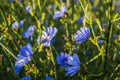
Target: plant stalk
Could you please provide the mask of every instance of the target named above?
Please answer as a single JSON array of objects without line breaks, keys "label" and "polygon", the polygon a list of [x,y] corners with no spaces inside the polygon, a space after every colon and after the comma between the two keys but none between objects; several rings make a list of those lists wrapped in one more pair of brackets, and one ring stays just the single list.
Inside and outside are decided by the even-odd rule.
[{"label": "plant stalk", "polygon": [[109,49],[110,45],[110,41],[112,30],[112,22],[111,18],[112,8],[112,1],[110,0],[109,3],[109,11],[108,18],[109,20],[108,25],[108,29],[106,35],[106,42],[105,53],[104,60],[105,58],[104,65],[104,69],[106,69],[107,63],[107,56]]}]

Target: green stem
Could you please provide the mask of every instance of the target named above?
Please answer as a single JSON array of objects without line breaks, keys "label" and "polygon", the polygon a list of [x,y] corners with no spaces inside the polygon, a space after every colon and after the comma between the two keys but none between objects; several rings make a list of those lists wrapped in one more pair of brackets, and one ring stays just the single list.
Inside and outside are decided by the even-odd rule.
[{"label": "green stem", "polygon": [[111,78],[120,67],[120,63],[115,69],[113,73],[111,74],[109,78]]},{"label": "green stem", "polygon": [[94,40],[96,36],[92,25],[92,22],[90,20],[90,24],[91,30],[94,38]]},{"label": "green stem", "polygon": [[81,1],[82,0],[79,0],[79,2],[81,6],[84,13],[85,15],[85,10]]},{"label": "green stem", "polygon": [[13,53],[9,50],[1,43],[0,44],[2,46],[13,58],[17,60],[17,59]]},{"label": "green stem", "polygon": [[87,71],[88,74],[89,72],[89,76],[99,77],[100,76],[104,74],[103,72],[97,73],[92,73]]},{"label": "green stem", "polygon": [[[56,70],[56,66],[54,57],[52,52],[50,53],[51,55],[51,59],[53,63],[54,67],[55,66],[54,70],[55,74],[54,72],[55,76],[55,79],[57,80]],[[50,51],[52,51],[52,47],[50,45]]]},{"label": "green stem", "polygon": [[[7,27],[8,24],[7,24],[7,21],[3,10],[4,10],[2,6],[2,9],[0,9],[1,15],[2,15],[3,19]],[[3,9],[3,10],[2,9]]]},{"label": "green stem", "polygon": [[112,32],[112,25],[111,16],[111,12],[112,8],[111,10],[112,6],[112,1],[110,0],[109,5],[109,13],[108,17],[109,21],[108,30],[106,34],[106,46],[105,51],[105,55],[104,59],[105,57],[104,65],[104,69],[106,69],[107,60],[107,56],[109,49],[110,44],[110,40]]},{"label": "green stem", "polygon": [[90,62],[92,62],[102,55],[100,52],[99,54],[95,56],[87,62],[86,63],[87,66]]},{"label": "green stem", "polygon": [[66,32],[66,36],[69,37],[68,25],[68,23],[67,25],[68,20],[65,25],[66,29],[65,28]]}]

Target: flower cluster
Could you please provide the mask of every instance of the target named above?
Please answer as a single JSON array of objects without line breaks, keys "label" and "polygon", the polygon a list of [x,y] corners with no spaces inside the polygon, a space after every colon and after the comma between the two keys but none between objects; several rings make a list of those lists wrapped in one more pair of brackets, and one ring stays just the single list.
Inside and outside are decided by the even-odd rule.
[{"label": "flower cluster", "polygon": [[18,55],[17,56],[18,59],[15,63],[15,70],[17,74],[19,74],[25,64],[26,64],[30,61],[33,54],[32,49],[32,47],[30,43],[26,44],[28,45],[22,47],[20,50]]},{"label": "flower cluster", "polygon": [[[56,58],[57,59],[57,63],[59,64],[61,68],[64,68],[66,72],[66,76],[70,75],[71,76],[72,76],[78,72],[81,64],[79,58],[77,54],[69,55],[71,54],[61,52]],[[20,50],[18,55],[17,56],[18,60],[15,63],[15,70],[18,75],[24,66],[25,65],[30,61],[32,56],[33,56],[32,47],[30,43],[26,44],[28,45],[22,47]],[[47,27],[45,31],[42,31],[42,35],[38,37],[37,41],[40,43],[40,42],[45,46],[47,47],[50,46],[51,43],[53,38],[54,38],[58,30],[57,28],[53,27]],[[78,44],[80,44],[86,40],[90,37],[90,29],[86,27],[82,27],[82,29],[81,27],[79,31],[78,29],[74,36],[74,41]],[[32,38],[34,31],[35,26],[33,25],[28,28],[28,29],[23,32],[23,38],[29,39],[29,38],[33,39]],[[67,11],[67,7],[65,6],[63,6],[60,11],[56,11],[54,14],[53,19],[58,19],[64,16],[66,11]],[[12,25],[15,29],[20,27],[21,29],[24,25],[24,21],[20,21],[20,23],[16,22]],[[30,76],[25,76],[27,77],[23,77],[22,80],[32,80]],[[27,5],[26,10],[29,14],[31,10],[31,8],[32,7],[28,6]],[[76,21],[81,24],[82,22],[83,24],[83,18],[80,18]],[[54,78],[47,76],[45,80],[54,80]]]},{"label": "flower cluster", "polygon": [[24,27],[24,20],[21,20],[19,24],[17,21],[12,24],[13,29],[18,29],[19,27],[22,28]]},{"label": "flower cluster", "polygon": [[65,68],[66,74],[67,77],[69,75],[72,76],[79,71],[80,65],[80,61],[77,55],[78,54],[73,54],[73,56],[69,55],[71,54],[65,53],[60,53],[59,57],[58,55],[57,58],[57,63],[61,65],[60,66]]}]

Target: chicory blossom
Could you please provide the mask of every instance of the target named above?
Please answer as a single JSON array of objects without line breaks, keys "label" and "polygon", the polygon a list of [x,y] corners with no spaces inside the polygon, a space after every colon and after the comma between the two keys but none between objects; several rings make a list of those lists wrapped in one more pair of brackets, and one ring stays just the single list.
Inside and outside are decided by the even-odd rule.
[{"label": "chicory blossom", "polygon": [[54,80],[54,78],[49,76],[48,76],[44,79],[47,80]]},{"label": "chicory blossom", "polygon": [[62,13],[68,12],[67,11],[67,7],[65,6],[63,6],[60,11]]},{"label": "chicory blossom", "polygon": [[15,2],[13,1],[15,0],[10,0],[11,3]]},{"label": "chicory blossom", "polygon": [[22,3],[23,1],[24,0],[20,0],[18,1]]},{"label": "chicory blossom", "polygon": [[25,57],[32,57],[33,53],[32,51],[32,47],[30,43],[26,44],[28,45],[22,47],[19,52],[19,54],[24,56]]},{"label": "chicory blossom", "polygon": [[60,55],[58,55],[56,59],[57,59],[57,63],[60,64],[61,67],[63,67],[67,66],[67,63],[70,56],[69,54],[61,52]]},{"label": "chicory blossom", "polygon": [[18,75],[24,66],[26,64],[30,61],[33,54],[32,49],[32,47],[30,43],[26,44],[28,45],[22,47],[20,50],[18,55],[17,56],[18,59],[15,63],[15,70]]},{"label": "chicory blossom", "polygon": [[114,37],[114,39],[118,39],[118,35],[116,34],[112,37]]},{"label": "chicory blossom", "polygon": [[26,30],[23,32],[23,37],[27,39],[30,37],[32,38],[32,36],[34,32],[34,27],[36,26],[33,25],[31,26]]},{"label": "chicory blossom", "polygon": [[32,10],[31,6],[28,6],[25,8],[28,13],[30,13],[31,9]]},{"label": "chicory blossom", "polygon": [[54,14],[53,19],[58,19],[64,16],[66,11],[67,11],[67,7],[65,6],[63,6],[60,11],[56,11]]},{"label": "chicory blossom", "polygon": [[104,35],[102,34],[100,34],[99,37],[104,38]]},{"label": "chicory blossom", "polygon": [[57,63],[61,65],[62,68],[65,68],[66,74],[67,77],[69,75],[72,76],[79,71],[80,66],[80,62],[79,58],[77,54],[75,54],[72,56],[66,53],[60,53],[59,57],[58,55],[57,58]]},{"label": "chicory blossom", "polygon": [[100,44],[104,43],[104,40],[98,39],[98,44]]},{"label": "chicory blossom", "polygon": [[90,0],[91,3],[95,2],[93,1],[95,0]]},{"label": "chicory blossom", "polygon": [[78,4],[79,0],[74,0],[74,4]]},{"label": "chicory blossom", "polygon": [[95,11],[99,8],[96,6],[94,6],[93,9]]},{"label": "chicory blossom", "polygon": [[[15,68],[16,74],[19,74],[22,69],[26,63],[27,64],[30,60],[30,58],[28,58],[21,56],[20,59],[18,59],[15,63]],[[23,58],[22,59],[22,57],[23,57]]]},{"label": "chicory blossom", "polygon": [[59,12],[61,11],[56,11],[54,14],[53,19],[58,19],[64,16],[64,13]]},{"label": "chicory blossom", "polygon": [[85,18],[81,17],[77,20],[77,23],[82,24],[84,19]]},{"label": "chicory blossom", "polygon": [[120,56],[120,51],[118,53]]},{"label": "chicory blossom", "polygon": [[27,77],[24,77],[20,80],[32,80],[30,76],[25,76]]},{"label": "chicory blossom", "polygon": [[54,10],[54,6],[56,5],[52,4],[50,6],[50,10]]},{"label": "chicory blossom", "polygon": [[22,28],[24,27],[24,21],[22,19],[19,24],[21,29]]},{"label": "chicory blossom", "polygon": [[69,65],[65,68],[66,74],[67,77],[69,75],[72,76],[79,71],[80,65],[80,61],[78,56],[76,55],[78,54],[75,54],[69,58],[67,64]]},{"label": "chicory blossom", "polygon": [[18,22],[14,22],[12,25],[13,28],[15,29],[19,28],[19,23]]},{"label": "chicory blossom", "polygon": [[41,40],[44,46],[50,46],[50,43],[53,38],[56,34],[58,30],[56,29],[58,28],[52,27],[48,27],[47,26],[46,31],[42,31],[42,33]]},{"label": "chicory blossom", "polygon": [[74,42],[75,40],[77,44],[80,44],[86,40],[90,37],[90,29],[86,27],[82,27],[82,29],[81,27],[79,31],[78,29],[74,36]]}]

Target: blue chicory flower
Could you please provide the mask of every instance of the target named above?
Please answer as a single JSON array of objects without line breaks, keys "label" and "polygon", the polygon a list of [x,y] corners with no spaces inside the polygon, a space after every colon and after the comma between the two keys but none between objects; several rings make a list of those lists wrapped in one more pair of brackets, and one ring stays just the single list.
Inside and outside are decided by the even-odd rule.
[{"label": "blue chicory flower", "polygon": [[79,0],[74,0],[74,4],[78,4]]},{"label": "blue chicory flower", "polygon": [[21,59],[18,59],[15,63],[15,68],[16,74],[19,74],[25,64],[27,64],[30,60],[30,58],[23,57],[22,59],[22,55],[20,58]]},{"label": "blue chicory flower", "polygon": [[44,79],[47,80],[54,80],[54,78],[49,76],[48,76]]},{"label": "blue chicory flower", "polygon": [[42,31],[42,33],[41,40],[44,46],[50,46],[50,43],[52,39],[56,34],[57,32],[57,28],[53,27],[48,27],[47,26],[46,31]]},{"label": "blue chicory flower", "polygon": [[24,21],[22,19],[19,24],[21,29],[22,28],[24,27]]},{"label": "blue chicory flower", "polygon": [[13,1],[15,0],[10,0],[11,3],[15,2]]},{"label": "blue chicory flower", "polygon": [[85,18],[81,17],[77,20],[77,23],[82,24],[84,19]]},{"label": "blue chicory flower", "polygon": [[80,44],[86,40],[90,37],[90,29],[86,27],[81,27],[83,28],[79,28],[81,29],[77,31],[74,36],[74,42],[75,40],[77,44]]},{"label": "blue chicory flower", "polygon": [[19,54],[24,56],[25,57],[32,57],[33,53],[32,51],[32,47],[30,43],[26,44],[28,45],[22,47],[19,52]]},{"label": "blue chicory flower", "polygon": [[93,1],[95,0],[90,0],[91,3],[95,2]]},{"label": "blue chicory flower", "polygon": [[62,13],[68,12],[67,11],[67,7],[66,6],[62,6],[61,10],[59,11]]},{"label": "blue chicory flower", "polygon": [[43,22],[44,26],[46,26],[48,25],[48,20],[44,20],[44,24]]},{"label": "blue chicory flower", "polygon": [[22,1],[24,0],[19,0],[20,3],[24,2]]},{"label": "blue chicory flower", "polygon": [[24,77],[20,80],[31,80],[33,79],[29,76],[25,76],[27,77]]},{"label": "blue chicory flower", "polygon": [[120,56],[120,51],[118,53]]},{"label": "blue chicory flower", "polygon": [[26,30],[23,32],[23,37],[27,39],[30,37],[32,37],[32,36],[34,32],[34,27],[36,26],[33,25],[31,26]]},{"label": "blue chicory flower", "polygon": [[20,50],[18,55],[17,56],[18,59],[15,63],[15,70],[18,75],[22,69],[26,63],[27,64],[31,59],[29,58],[31,58],[33,54],[32,49],[32,47],[30,43],[26,44],[28,45],[22,47]]},{"label": "blue chicory flower", "polygon": [[62,51],[59,56],[57,56],[56,60],[57,58],[57,63],[60,64],[61,67],[63,67],[67,66],[67,63],[70,56],[68,53],[64,53]]},{"label": "blue chicory flower", "polygon": [[12,25],[13,28],[15,29],[19,28],[19,26],[18,22],[14,22]]},{"label": "blue chicory flower", "polygon": [[93,9],[95,11],[99,8],[96,6],[94,6]]},{"label": "blue chicory flower", "polygon": [[100,34],[99,37],[104,38],[104,35],[102,34]]},{"label": "blue chicory flower", "polygon": [[112,37],[114,37],[114,39],[118,39],[118,35],[116,34]]},{"label": "blue chicory flower", "polygon": [[76,55],[78,54],[75,54],[69,58],[67,64],[69,65],[65,68],[66,74],[67,77],[69,75],[72,76],[79,71],[80,65],[80,61],[78,56]]},{"label": "blue chicory flower", "polygon": [[30,6],[28,6],[25,8],[28,13],[30,13],[30,12],[32,9],[32,7]]},{"label": "blue chicory flower", "polygon": [[59,12],[61,11],[56,11],[54,14],[53,19],[58,19],[64,16],[64,13]]},{"label": "blue chicory flower", "polygon": [[104,43],[104,40],[98,39],[98,44]]},{"label": "blue chicory flower", "polygon": [[66,11],[67,11],[67,7],[65,6],[63,6],[60,11],[56,11],[54,14],[53,19],[58,19],[64,16]]},{"label": "blue chicory flower", "polygon": [[50,10],[54,10],[54,8],[55,4],[51,4],[50,6]]}]

